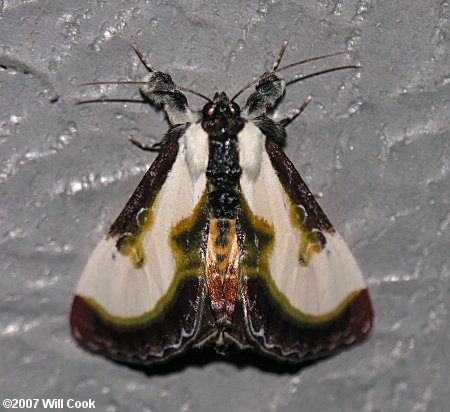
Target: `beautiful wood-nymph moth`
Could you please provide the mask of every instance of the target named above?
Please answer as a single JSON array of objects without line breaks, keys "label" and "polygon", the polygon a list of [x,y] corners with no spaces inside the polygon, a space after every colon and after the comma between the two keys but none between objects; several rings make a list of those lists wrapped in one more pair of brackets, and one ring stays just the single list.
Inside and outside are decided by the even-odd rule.
[{"label": "beautiful wood-nymph moth", "polygon": [[[284,94],[286,82],[279,73],[304,61],[278,68],[287,43],[285,42],[272,68],[230,99],[225,92],[219,92],[211,99],[192,90],[177,86],[169,75],[155,69],[134,46],[136,52],[150,73],[141,87],[142,94],[150,103],[164,109],[171,127],[157,146],[160,152],[106,236],[94,250],[79,281],[70,316],[71,332],[81,346],[122,362],[149,365],[164,361],[193,348],[213,347],[222,353],[237,350],[252,350],[277,360],[296,363],[331,354],[366,337],[371,330],[374,315],[366,284],[358,266],[348,247],[333,227],[295,168],[282,149],[286,136],[285,126],[301,109],[277,122],[266,115]],[[191,112],[184,92],[192,92],[208,100],[200,113]],[[235,99],[243,90],[255,86],[241,111]],[[305,60],[311,61],[331,55]]]}]

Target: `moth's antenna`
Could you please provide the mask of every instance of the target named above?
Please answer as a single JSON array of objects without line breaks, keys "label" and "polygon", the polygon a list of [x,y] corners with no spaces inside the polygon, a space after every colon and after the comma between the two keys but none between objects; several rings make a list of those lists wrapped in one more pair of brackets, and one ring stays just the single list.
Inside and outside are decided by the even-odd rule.
[{"label": "moth's antenna", "polygon": [[276,70],[275,71],[266,73],[266,75],[260,76],[264,78],[269,76],[273,73],[278,73],[299,65],[304,64],[309,62],[327,58],[336,56],[341,55],[357,54],[356,53],[355,51],[345,51],[343,52],[338,52],[330,54],[315,57],[292,63]]},{"label": "moth's antenna", "polygon": [[290,79],[291,80],[286,80],[286,85],[289,85],[294,83],[298,81],[302,81],[316,76],[329,73],[340,70],[351,69],[360,69],[361,67],[362,66],[354,65],[346,65],[344,66],[340,66],[314,72],[303,75],[297,74]]},{"label": "moth's antenna", "polygon": [[350,51],[338,52],[330,54],[315,57],[295,62],[280,68],[278,68],[280,62],[288,43],[285,39],[279,54],[271,70],[266,72],[253,81],[248,84],[236,93],[231,100],[232,102],[242,93],[253,85],[268,77],[269,77],[275,73],[278,73],[299,65],[318,60],[332,57],[340,55],[344,55],[355,54],[355,51]]},{"label": "moth's antenna", "polygon": [[[79,85],[80,87],[85,86],[97,85],[116,84],[141,84],[146,85],[150,87],[154,87],[161,90],[172,91],[180,91],[190,93],[198,96],[208,101],[208,102],[212,102],[212,100],[206,96],[198,92],[191,89],[176,85],[177,84],[170,84],[158,82],[132,81],[100,81],[98,82],[92,82],[86,83]],[[146,67],[149,72],[159,72],[154,66],[152,66],[139,49],[136,44],[132,44],[132,47],[145,67]],[[155,90],[152,92],[157,92],[160,90]]]},{"label": "moth's antenna", "polygon": [[[175,84],[170,84],[158,82],[133,81],[100,81],[98,82],[91,82],[78,85],[81,87],[84,86],[96,85],[119,84],[139,84],[146,85],[150,87],[153,87],[167,91],[180,91],[189,93],[194,94],[212,103],[212,100],[206,96],[202,94],[191,89],[186,88]],[[161,90],[155,90],[151,92],[157,92]]]}]

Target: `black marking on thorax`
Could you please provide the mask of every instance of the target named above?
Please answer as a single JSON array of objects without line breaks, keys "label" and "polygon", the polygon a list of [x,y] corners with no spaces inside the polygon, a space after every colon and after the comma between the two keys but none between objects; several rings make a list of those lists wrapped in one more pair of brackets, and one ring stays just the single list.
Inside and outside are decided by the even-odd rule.
[{"label": "black marking on thorax", "polygon": [[239,181],[242,171],[239,164],[238,141],[237,136],[244,126],[244,119],[239,116],[230,116],[226,113],[220,113],[218,110],[218,114],[207,118],[203,118],[202,125],[203,129],[208,133],[209,139],[209,160],[206,172],[209,188],[209,201],[215,218],[230,219],[236,219],[236,208],[240,201],[239,188]]}]

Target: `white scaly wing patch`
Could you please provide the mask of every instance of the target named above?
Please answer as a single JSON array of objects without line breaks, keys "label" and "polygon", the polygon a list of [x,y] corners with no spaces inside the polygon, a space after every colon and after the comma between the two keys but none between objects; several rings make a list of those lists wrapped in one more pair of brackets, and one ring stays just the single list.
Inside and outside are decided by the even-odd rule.
[{"label": "white scaly wing patch", "polygon": [[[305,227],[302,228],[293,213],[293,203],[284,189],[265,149],[265,138],[258,128],[248,122],[239,136],[240,157],[243,174],[240,181],[242,192],[252,212],[258,217],[263,219],[273,227],[274,233],[273,249],[269,257],[270,276],[277,291],[273,291],[275,296],[280,294],[286,298],[290,306],[303,315],[314,318],[325,318],[341,310],[356,293],[366,288],[362,274],[348,247],[338,233],[332,230],[324,231],[313,229],[321,232],[327,242],[322,250],[317,243],[305,240],[308,235]],[[305,210],[300,207],[299,211],[306,214]],[[304,259],[300,260],[301,255]]]},{"label": "white scaly wing patch", "polygon": [[118,251],[116,247],[117,238],[111,237],[102,240],[93,252],[83,272],[77,288],[76,294],[95,305],[105,317],[115,320],[148,316],[168,291],[175,273],[175,260],[169,242],[169,235],[172,228],[184,218],[191,215],[206,186],[205,172],[207,165],[208,155],[207,136],[200,125],[194,125],[187,129],[185,134],[179,141],[179,150],[175,161],[151,208],[151,222],[142,237],[142,251],[145,257],[144,264],[137,268],[136,259]]}]

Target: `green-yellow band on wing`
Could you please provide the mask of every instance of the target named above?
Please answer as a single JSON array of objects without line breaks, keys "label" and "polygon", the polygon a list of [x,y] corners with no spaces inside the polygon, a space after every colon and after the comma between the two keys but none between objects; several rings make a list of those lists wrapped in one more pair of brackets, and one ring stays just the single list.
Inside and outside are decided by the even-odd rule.
[{"label": "green-yellow band on wing", "polygon": [[290,208],[290,216],[293,226],[297,228],[300,237],[300,241],[299,256],[298,260],[301,265],[307,267],[314,253],[319,253],[323,250],[323,246],[320,240],[320,237],[318,232],[309,231],[306,226],[305,221],[305,210],[302,208],[291,203]]},{"label": "green-yellow band on wing", "polygon": [[203,194],[191,215],[183,219],[172,228],[169,235],[169,244],[172,250],[176,265],[175,274],[174,278],[190,276],[202,276],[204,271],[204,264],[202,260],[201,248],[204,232],[209,215],[208,200],[208,194],[206,188]]},{"label": "green-yellow band on wing", "polygon": [[[331,311],[320,315],[316,315],[301,311],[292,305],[287,297],[277,286],[271,275],[270,270],[269,259],[273,251],[275,238],[276,234],[273,226],[265,220],[255,215],[251,210],[245,198],[241,195],[241,203],[242,209],[239,217],[240,227],[243,232],[244,246],[243,244],[244,256],[242,260],[242,270],[244,275],[249,277],[256,276],[260,278],[264,283],[272,298],[279,306],[281,311],[285,313],[296,321],[301,322],[318,325],[323,324],[333,319],[343,312],[348,305],[360,292],[359,290],[352,292]],[[307,259],[303,262],[292,262],[293,265],[300,264],[307,267],[313,252],[321,253],[322,247],[312,232],[308,232],[302,220],[302,215],[296,217],[298,210],[291,209],[291,219],[295,220],[294,225],[299,230],[302,243],[300,254],[305,250]],[[292,276],[292,273],[285,273],[284,276]],[[281,236],[284,234],[277,234]]]},{"label": "green-yellow band on wing", "polygon": [[[203,275],[204,267],[201,256],[201,243],[209,212],[208,207],[208,197],[206,189],[191,215],[183,219],[171,229],[167,239],[168,245],[172,250],[175,261],[175,271],[173,278],[167,291],[158,301],[152,309],[138,316],[130,317],[123,317],[112,315],[93,299],[88,297],[82,296],[85,302],[90,306],[107,322],[113,325],[118,329],[133,329],[156,319],[163,314],[165,310],[178,302],[174,301],[177,294],[177,291],[183,281],[189,278],[196,278]],[[140,248],[142,246],[142,237],[139,241]],[[146,262],[145,265],[151,265],[151,262]]]},{"label": "green-yellow band on wing", "polygon": [[153,221],[153,210],[150,208],[140,210],[136,218],[138,222],[138,229],[136,233],[132,234],[127,234],[120,239],[121,241],[119,251],[122,254],[128,256],[131,260],[135,269],[139,269],[143,267],[146,262],[146,257],[142,243],[145,235],[151,228]]},{"label": "green-yellow band on wing", "polygon": [[[86,303],[90,306],[107,322],[112,324],[117,328],[129,329],[136,328],[158,318],[169,306],[173,305],[177,290],[184,279],[202,276],[204,271],[204,265],[201,255],[201,247],[202,239],[209,213],[207,190],[203,194],[191,215],[183,219],[171,229],[167,240],[175,260],[175,272],[167,292],[161,297],[153,308],[139,316],[129,317],[122,317],[113,315],[108,312],[92,298],[83,297]],[[313,324],[323,324],[339,315],[351,301],[359,294],[359,290],[352,292],[333,310],[321,315],[316,315],[303,312],[293,306],[276,285],[270,273],[269,258],[273,252],[275,237],[274,227],[265,220],[253,214],[245,198],[241,195],[241,210],[239,214],[239,225],[243,234],[243,254],[241,265],[244,276],[258,276],[265,284],[272,297],[278,304],[281,310],[297,321]],[[122,242],[120,252],[131,258],[134,267],[139,271],[144,265],[152,265],[146,259],[142,244],[145,234],[150,230],[153,219],[153,211],[149,209],[142,210],[138,217],[140,223],[138,232]],[[292,264],[300,264],[307,267],[314,252],[319,254],[322,249],[318,234],[308,231],[304,223],[304,213],[302,209],[291,204],[291,222],[298,230],[301,241],[299,253],[300,259]]]}]

